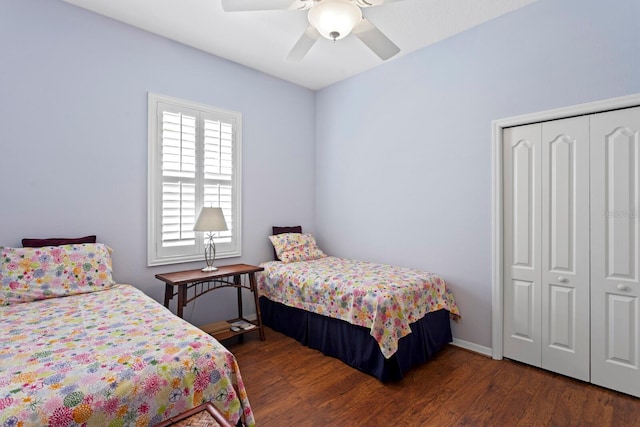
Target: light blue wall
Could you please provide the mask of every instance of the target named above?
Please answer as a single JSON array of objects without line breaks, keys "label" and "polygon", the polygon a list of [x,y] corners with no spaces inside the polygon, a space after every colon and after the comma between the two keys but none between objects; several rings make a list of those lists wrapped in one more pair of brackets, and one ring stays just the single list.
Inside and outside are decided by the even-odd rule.
[{"label": "light blue wall", "polygon": [[640,18],[640,3],[636,0],[542,0],[532,5],[318,92],[316,98],[316,228],[319,244],[332,254],[420,268],[440,274],[451,284],[464,318],[454,329],[455,338],[491,347],[491,120],[640,92],[640,40],[637,23]]},{"label": "light blue wall", "polygon": [[[152,268],[146,268],[147,138],[147,91],[151,91],[243,113],[243,257],[224,260],[228,263],[258,263],[272,256],[267,236],[272,224],[300,223],[312,231],[314,226],[314,92],[56,0],[1,0],[0,5],[0,245],[17,246],[23,237],[78,236],[92,233],[113,248],[115,279],[135,285],[160,301],[164,288],[153,274],[180,269],[196,268],[201,264],[184,264]],[[230,316],[235,306],[227,301],[235,295],[226,289],[198,300],[192,320],[197,324]]]},{"label": "light blue wall", "polygon": [[[640,92],[640,38],[636,35],[640,4],[637,0],[545,0],[313,94],[313,92],[55,0],[1,0],[0,13],[0,245],[18,245],[21,238],[94,234],[114,248],[115,279],[133,284],[159,300],[163,289],[153,274],[178,268],[195,268],[199,264],[146,268],[147,91],[151,91],[243,112],[243,257],[226,261],[256,263],[271,256],[266,236],[272,224],[291,225],[299,223],[315,232],[322,247],[332,254],[409,266],[438,272],[450,282],[465,318],[453,328],[456,338],[486,346],[491,346],[491,121],[499,118]],[[198,300],[192,320],[196,324],[232,314],[231,293],[223,291]]]}]

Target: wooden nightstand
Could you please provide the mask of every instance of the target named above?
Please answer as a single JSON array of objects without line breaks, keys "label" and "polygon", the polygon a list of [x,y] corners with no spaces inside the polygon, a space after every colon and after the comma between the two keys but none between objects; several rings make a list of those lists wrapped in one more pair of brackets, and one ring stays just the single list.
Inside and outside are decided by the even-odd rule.
[{"label": "wooden nightstand", "polygon": [[[237,264],[218,267],[218,271],[210,272],[203,272],[199,270],[191,270],[159,274],[154,276],[165,283],[165,291],[164,304],[168,309],[170,300],[177,295],[177,315],[182,318],[184,308],[188,303],[209,292],[220,288],[231,287],[237,288],[237,295],[238,317],[227,321],[210,323],[199,328],[210,334],[219,340],[223,340],[250,332],[259,331],[261,340],[265,339],[260,310],[255,273],[264,270],[260,267],[244,264]],[[252,292],[256,308],[257,320],[251,321],[243,317],[242,294],[242,289],[247,289]],[[242,329],[232,332],[230,324],[235,322],[245,322],[255,326],[250,329]]]}]

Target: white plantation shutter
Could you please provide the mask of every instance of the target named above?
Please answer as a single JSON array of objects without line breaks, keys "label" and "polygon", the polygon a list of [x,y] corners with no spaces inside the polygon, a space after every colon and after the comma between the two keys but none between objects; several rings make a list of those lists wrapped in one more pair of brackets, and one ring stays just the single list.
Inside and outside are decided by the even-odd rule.
[{"label": "white plantation shutter", "polygon": [[227,225],[228,230],[223,232],[219,232],[220,241],[229,242],[232,236],[234,227],[232,209],[232,189],[230,185],[222,185],[218,184],[210,185],[205,185],[204,202],[205,206],[210,206],[221,207],[223,211]]},{"label": "white plantation shutter", "polygon": [[229,230],[216,234],[216,258],[240,256],[240,153],[241,114],[235,113],[149,93],[149,197],[148,265],[154,265],[203,260],[205,235],[193,231],[195,220],[202,206],[222,207]]},{"label": "white plantation shutter", "polygon": [[222,207],[229,231],[218,233],[220,241],[229,242],[233,234],[233,206],[232,189],[233,167],[233,126],[223,121],[209,117],[204,119],[204,206]]},{"label": "white plantation shutter", "polygon": [[162,195],[162,220],[161,241],[163,247],[184,246],[195,245],[195,232],[192,230],[195,223],[195,184],[181,183],[171,183],[163,182]]},{"label": "white plantation shutter", "polygon": [[162,187],[161,226],[161,247],[190,246],[195,245],[195,233],[192,229],[195,223],[196,193],[196,112],[183,113],[168,111],[170,106],[161,104],[161,113],[162,117],[160,138],[161,152]]}]

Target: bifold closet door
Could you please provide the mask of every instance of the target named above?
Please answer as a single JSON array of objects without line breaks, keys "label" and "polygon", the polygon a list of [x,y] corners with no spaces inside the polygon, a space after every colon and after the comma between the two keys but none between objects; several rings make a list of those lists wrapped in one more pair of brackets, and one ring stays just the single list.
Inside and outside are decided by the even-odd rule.
[{"label": "bifold closet door", "polygon": [[503,153],[504,229],[503,292],[504,300],[503,347],[505,357],[540,367],[541,363],[541,196],[541,162],[542,150],[540,124],[503,129]]},{"label": "bifold closet door", "polygon": [[589,120],[587,116],[542,122],[542,293],[542,368],[589,382],[590,358],[590,337],[589,322],[590,318],[589,221]]},{"label": "bifold closet door", "polygon": [[591,123],[591,330],[592,334],[591,357],[591,379],[593,383],[640,397],[640,239],[640,107],[592,115]]},{"label": "bifold closet door", "polygon": [[573,118],[510,128],[503,130],[504,248],[504,356],[516,360],[566,375],[585,380],[589,379],[589,134],[588,117]]}]

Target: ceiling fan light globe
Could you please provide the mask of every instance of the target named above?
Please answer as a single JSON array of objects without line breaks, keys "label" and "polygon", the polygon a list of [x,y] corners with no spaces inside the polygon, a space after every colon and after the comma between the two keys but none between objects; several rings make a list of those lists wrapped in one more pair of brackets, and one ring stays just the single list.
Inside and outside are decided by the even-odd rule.
[{"label": "ceiling fan light globe", "polygon": [[310,24],[317,29],[320,34],[324,37],[331,40],[338,40],[343,38],[350,34],[353,29],[362,19],[362,14],[360,8],[350,0],[323,0],[310,9],[308,13],[308,19]]}]

